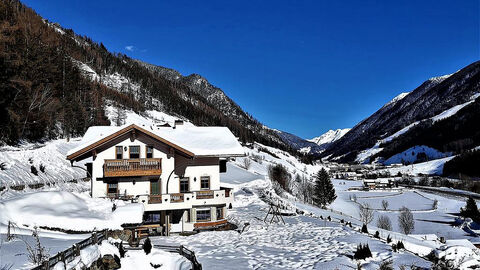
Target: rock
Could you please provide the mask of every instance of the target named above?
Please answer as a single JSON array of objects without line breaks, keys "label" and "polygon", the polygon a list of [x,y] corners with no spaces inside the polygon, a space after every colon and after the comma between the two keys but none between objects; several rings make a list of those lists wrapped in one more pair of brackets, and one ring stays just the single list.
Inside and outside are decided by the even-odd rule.
[{"label": "rock", "polygon": [[105,270],[119,269],[121,267],[120,263],[120,259],[115,254],[115,256],[108,254],[102,257],[102,262]]}]

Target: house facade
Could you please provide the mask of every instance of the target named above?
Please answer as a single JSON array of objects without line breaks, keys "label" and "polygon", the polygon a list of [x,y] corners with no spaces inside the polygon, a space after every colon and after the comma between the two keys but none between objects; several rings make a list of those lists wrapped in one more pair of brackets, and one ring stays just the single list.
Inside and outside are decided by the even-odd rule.
[{"label": "house facade", "polygon": [[227,223],[226,216],[233,201],[233,194],[229,188],[222,186],[219,173],[226,171],[226,163],[230,157],[244,156],[243,148],[227,127],[207,127],[183,126],[178,124],[174,126],[143,126],[131,125],[120,127],[90,127],[84,136],[80,145],[68,152],[67,159],[72,162],[85,161],[88,173],[91,178],[91,197],[124,199],[144,204],[144,224],[153,226],[166,233],[191,231],[204,228],[220,226]]}]

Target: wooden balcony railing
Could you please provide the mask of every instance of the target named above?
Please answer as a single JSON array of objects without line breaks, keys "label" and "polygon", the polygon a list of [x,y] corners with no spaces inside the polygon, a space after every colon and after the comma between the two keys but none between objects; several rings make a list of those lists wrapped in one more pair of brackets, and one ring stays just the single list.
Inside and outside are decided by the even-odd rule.
[{"label": "wooden balcony railing", "polygon": [[105,160],[104,169],[104,177],[110,177],[133,176],[142,176],[157,175],[161,175],[161,158],[144,158],[142,159],[119,159]]},{"label": "wooden balcony railing", "polygon": [[199,191],[195,192],[196,194],[196,199],[210,199],[214,198],[214,191],[212,190],[206,190],[204,191]]},{"label": "wooden balcony railing", "polygon": [[149,198],[148,203],[151,204],[157,204],[162,203],[162,195],[149,195]]},{"label": "wooden balcony railing", "polygon": [[184,202],[184,194],[182,193],[178,193],[176,194],[171,194],[170,197],[170,202]]}]

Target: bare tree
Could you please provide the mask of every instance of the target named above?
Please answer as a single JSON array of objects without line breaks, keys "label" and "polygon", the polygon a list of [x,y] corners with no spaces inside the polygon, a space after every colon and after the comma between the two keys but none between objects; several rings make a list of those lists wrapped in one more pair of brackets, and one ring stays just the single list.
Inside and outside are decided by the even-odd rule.
[{"label": "bare tree", "polygon": [[389,205],[388,201],[384,200],[382,200],[382,206],[384,210],[387,210]]},{"label": "bare tree", "polygon": [[307,202],[311,202],[313,193],[313,185],[307,180],[305,176],[301,177],[298,175],[297,175],[300,179],[298,183],[298,187],[297,191],[299,196],[302,201]]},{"label": "bare tree", "polygon": [[244,157],[246,158],[243,158],[242,164],[244,168],[244,169],[248,170],[249,169],[251,165],[251,161],[249,157]]},{"label": "bare tree", "polygon": [[390,220],[387,215],[382,215],[378,217],[377,222],[377,227],[382,229],[391,231],[392,229],[392,225]]},{"label": "bare tree", "polygon": [[125,122],[126,117],[126,113],[122,105],[118,104],[117,105],[114,112],[113,120],[116,126],[120,126],[124,124]]},{"label": "bare tree", "polygon": [[400,209],[400,214],[398,218],[398,220],[399,226],[402,232],[406,234],[410,234],[414,229],[414,220],[413,215],[410,210],[406,207],[405,206]]},{"label": "bare tree", "polygon": [[364,203],[359,205],[359,213],[360,219],[364,224],[368,224],[373,221],[374,215],[373,209],[371,209],[369,204],[368,203]]}]

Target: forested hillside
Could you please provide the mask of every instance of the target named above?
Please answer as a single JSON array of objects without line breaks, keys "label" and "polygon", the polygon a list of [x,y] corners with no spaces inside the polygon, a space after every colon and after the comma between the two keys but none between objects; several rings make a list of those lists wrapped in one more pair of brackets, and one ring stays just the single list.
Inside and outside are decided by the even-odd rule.
[{"label": "forested hillside", "polygon": [[[159,110],[188,119],[197,125],[214,125],[227,126],[243,141],[253,141],[287,150],[292,150],[276,134],[245,112],[220,90],[198,75],[182,76],[176,71],[144,63],[130,58],[123,54],[109,52],[102,43],[98,43],[85,36],[77,36],[72,29],[65,29],[42,18],[32,10],[17,0],[0,1],[0,115],[0,141],[9,144],[15,144],[22,140],[35,141],[63,137],[81,136],[90,125],[108,125],[104,110],[106,102],[111,102],[140,113],[147,109]],[[129,82],[118,86],[107,83],[113,77],[119,77]],[[94,76],[89,77],[84,70],[89,70]],[[159,72],[160,68],[171,72]],[[180,79],[173,77],[177,72]]]}]

